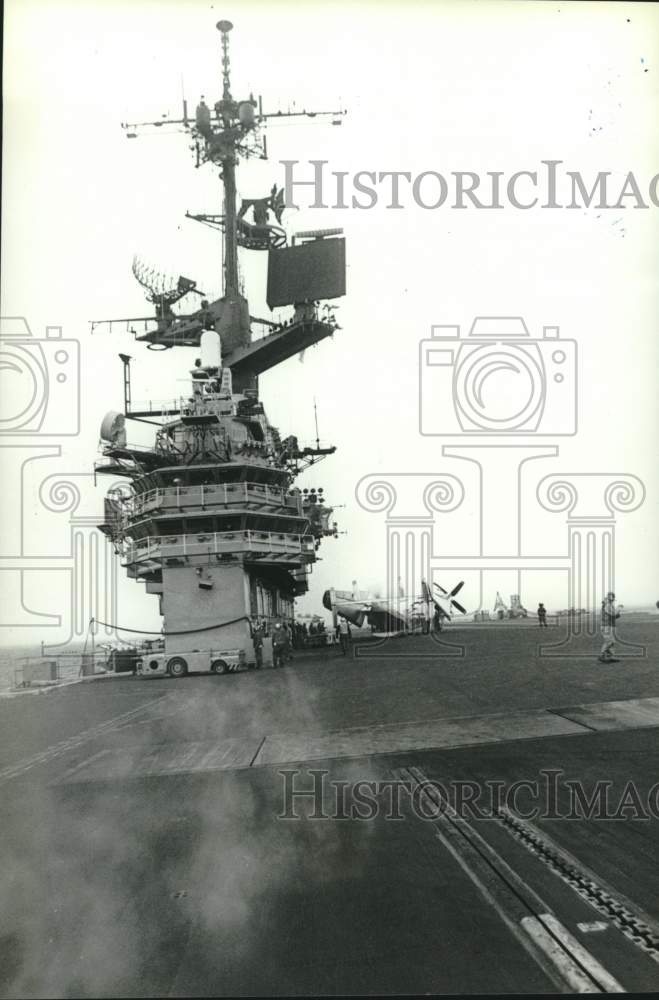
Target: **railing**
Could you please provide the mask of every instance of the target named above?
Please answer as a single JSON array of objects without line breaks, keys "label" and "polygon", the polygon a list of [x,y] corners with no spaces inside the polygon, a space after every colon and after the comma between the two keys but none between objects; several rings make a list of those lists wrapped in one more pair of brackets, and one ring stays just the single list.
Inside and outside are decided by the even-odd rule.
[{"label": "railing", "polygon": [[225,408],[231,404],[224,394],[217,391],[202,394],[202,388],[208,386],[213,382],[218,382],[218,377],[191,380],[191,394],[167,399],[153,400],[154,399],[132,401],[129,413],[148,413],[155,416],[162,416],[181,414],[186,415],[212,413],[218,413],[218,405],[225,404]]},{"label": "railing", "polygon": [[105,456],[112,455],[113,452],[120,450],[129,453],[133,453],[139,455],[152,455],[156,454],[152,445],[134,444],[130,442],[124,441],[120,443],[116,441],[112,442],[101,440],[99,450]]},{"label": "railing", "polygon": [[126,564],[153,559],[172,557],[243,552],[256,552],[268,554],[298,555],[312,559],[315,549],[314,536],[297,534],[253,531],[225,532],[154,536],[135,541],[127,540],[124,544],[123,554]]},{"label": "railing", "polygon": [[253,319],[251,325],[253,331],[255,324],[259,325],[261,335],[257,337],[252,336],[251,343],[265,339],[270,336],[277,336],[292,326],[307,323],[319,323],[336,328],[338,324],[335,315],[337,306],[326,302],[320,307],[311,303],[301,307],[300,311],[292,315],[285,308],[275,310],[275,316],[279,321],[272,324],[265,324]]},{"label": "railing", "polygon": [[180,412],[184,406],[190,406],[189,398],[185,397],[176,397],[163,400],[144,400],[132,401],[130,411],[143,412],[148,412],[157,415]]},{"label": "railing", "polygon": [[284,489],[250,482],[234,484],[218,485],[182,486],[167,488],[157,488],[128,499],[123,506],[125,514],[130,518],[157,508],[205,507],[219,505],[229,505],[233,503],[257,503],[288,508],[303,516],[301,495],[288,495]]},{"label": "railing", "polygon": [[14,671],[13,684],[14,689],[45,687],[58,685],[76,680],[80,677],[107,672],[108,655],[106,650],[102,649],[91,653],[61,653],[39,657],[26,657],[21,659]]}]

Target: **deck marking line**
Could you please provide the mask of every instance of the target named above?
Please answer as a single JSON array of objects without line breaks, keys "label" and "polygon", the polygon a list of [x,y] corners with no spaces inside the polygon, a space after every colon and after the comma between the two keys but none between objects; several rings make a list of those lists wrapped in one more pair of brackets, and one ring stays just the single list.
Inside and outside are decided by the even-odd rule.
[{"label": "deck marking line", "polygon": [[47,763],[79,746],[117,730],[123,721],[148,710],[155,704],[162,701],[162,695],[120,715],[107,720],[51,746],[44,750],[0,770],[0,783],[10,780],[22,774],[36,765]]},{"label": "deck marking line", "polygon": [[112,752],[108,747],[101,750],[70,768],[65,771],[64,774],[49,782],[49,786],[52,786],[67,783],[70,778],[77,772]]},{"label": "deck marking line", "polygon": [[[522,919],[521,925],[534,942],[556,966],[558,970],[574,991],[579,993],[608,992],[625,993],[624,989],[568,931],[557,919],[550,914],[545,913],[537,916],[527,916]],[[601,985],[599,990],[593,988],[592,981]]]},{"label": "deck marking line", "polygon": [[[458,815],[420,768],[414,766],[394,772],[396,777],[411,778],[421,789],[421,795],[434,806],[437,822],[435,834],[453,856],[518,939],[520,935],[511,928],[511,913],[526,933],[521,940],[536,960],[555,982],[558,974],[561,987],[567,984],[573,992],[626,992],[569,933],[551,913],[541,897],[517,874],[488,842],[463,818]],[[485,884],[488,880],[494,888],[498,880],[504,892],[499,893],[502,905],[507,894],[507,908],[509,912],[504,914],[498,901],[493,900],[493,890]]]},{"label": "deck marking line", "polygon": [[[570,721],[578,721],[571,718],[568,715],[564,714],[561,710],[553,708],[548,708],[547,711],[560,718]],[[596,733],[600,731],[597,728],[580,719],[577,723],[582,727],[592,733]]]},{"label": "deck marking line", "polygon": [[249,765],[250,767],[254,766],[255,762],[259,755],[268,737],[264,736],[261,741]]},{"label": "deck marking line", "polygon": [[[444,829],[434,828],[435,835],[484,898],[491,906],[518,943],[538,966],[542,969],[559,991],[565,991],[567,983],[560,970],[524,931],[521,924],[522,917],[531,914],[533,910],[506,881],[493,865],[486,860],[471,841],[465,837],[455,824],[437,806],[437,817]],[[419,783],[418,773],[423,775],[424,783],[428,781],[419,768],[394,769],[394,777],[410,782],[413,786]],[[599,992],[592,982],[584,976],[588,989],[582,992]],[[421,793],[431,803],[431,799],[425,789]],[[542,904],[541,909],[547,908]]]},{"label": "deck marking line", "polygon": [[[520,929],[523,924],[523,919],[519,923],[507,913],[505,907],[490,890],[461,852],[441,831],[437,830],[436,837],[455,860],[486,901],[493,909],[517,941],[537,964],[544,970],[557,987],[563,987],[566,981],[561,968],[557,969],[556,964],[543,961],[537,950],[533,945],[538,943],[530,940]],[[593,992],[593,983],[582,973],[587,988],[579,992]]]},{"label": "deck marking line", "polygon": [[546,913],[539,916],[545,926],[564,946],[575,958],[580,965],[588,971],[589,975],[599,983],[605,992],[627,992],[624,988],[566,928],[554,915]]},{"label": "deck marking line", "polygon": [[498,811],[498,818],[506,831],[599,913],[606,917],[610,923],[623,933],[625,937],[642,950],[654,961],[659,963],[659,927],[656,921],[620,891],[615,889],[563,847],[559,846],[549,835],[527,820],[523,820],[505,807]]}]

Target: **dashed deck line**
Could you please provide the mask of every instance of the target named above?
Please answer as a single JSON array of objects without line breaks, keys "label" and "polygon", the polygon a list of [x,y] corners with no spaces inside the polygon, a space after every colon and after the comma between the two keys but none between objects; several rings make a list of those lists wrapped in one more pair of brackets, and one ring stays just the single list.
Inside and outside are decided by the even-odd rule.
[{"label": "dashed deck line", "polygon": [[[56,779],[56,783],[116,780],[154,776],[244,769],[319,760],[436,749],[448,749],[513,741],[568,736],[593,736],[597,729],[592,720],[600,718],[607,722],[602,728],[632,729],[652,725],[659,726],[659,697],[574,707],[574,709],[522,711],[390,725],[384,724],[324,733],[254,735],[249,737],[199,741],[184,740],[143,747],[122,747],[88,761],[87,765]],[[589,721],[576,721],[579,710]],[[574,718],[564,716],[568,711]],[[114,725],[119,728],[119,718]]]},{"label": "dashed deck line", "polygon": [[116,731],[128,721],[148,711],[157,703],[163,702],[162,696],[143,703],[137,707],[103,722],[55,744],[42,751],[21,760],[0,770],[0,784],[7,782],[26,773],[36,766],[46,764],[87,743]]},{"label": "dashed deck line", "polygon": [[219,741],[199,741],[171,743],[153,746],[146,750],[135,747],[123,747],[101,757],[97,755],[88,761],[88,767],[79,767],[54,780],[53,784],[69,784],[96,781],[133,779],[180,774],[208,773],[214,771],[230,771],[249,768],[263,740],[257,737]]}]

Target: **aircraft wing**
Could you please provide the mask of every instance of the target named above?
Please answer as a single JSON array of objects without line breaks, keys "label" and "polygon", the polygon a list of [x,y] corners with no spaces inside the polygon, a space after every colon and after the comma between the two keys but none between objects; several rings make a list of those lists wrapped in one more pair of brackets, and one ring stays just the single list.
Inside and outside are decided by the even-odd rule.
[{"label": "aircraft wing", "polygon": [[397,602],[381,601],[373,601],[367,616],[369,625],[377,632],[399,632],[406,628],[408,615],[406,608],[395,609],[391,606]]}]

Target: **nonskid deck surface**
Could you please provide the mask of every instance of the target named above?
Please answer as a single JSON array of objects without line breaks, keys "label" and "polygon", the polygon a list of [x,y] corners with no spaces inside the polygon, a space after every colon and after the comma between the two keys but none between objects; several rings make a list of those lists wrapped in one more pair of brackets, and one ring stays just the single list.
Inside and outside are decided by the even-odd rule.
[{"label": "nonskid deck surface", "polygon": [[[162,742],[146,750],[139,738],[134,746],[128,745],[116,750],[106,748],[65,773],[57,782],[90,781],[241,768],[373,755],[477,745],[567,735],[583,735],[600,730],[614,731],[659,726],[659,697],[582,705],[564,709],[520,711],[483,716],[430,720],[423,723],[406,723],[340,730],[324,733],[277,733],[251,737],[220,740]],[[149,725],[149,718],[141,721]],[[0,783],[4,776],[0,771]]]},{"label": "nonskid deck surface", "polygon": [[[536,634],[524,629],[495,638],[487,630],[453,630],[449,638],[465,643],[464,657],[437,657],[425,637],[405,639],[364,660],[331,652],[298,657],[284,670],[179,680],[114,679],[2,704],[1,775],[5,817],[0,856],[5,905],[0,931],[2,995],[215,995],[297,993],[493,992],[651,990],[659,987],[658,818],[652,811],[659,709],[658,632],[653,625],[632,624],[627,637],[647,650],[611,666],[578,656],[550,660],[538,655]],[[484,810],[494,787],[503,788],[503,812],[485,819],[477,809],[452,815],[456,793],[468,798],[471,783]],[[604,809],[586,809],[604,782],[609,786]],[[582,811],[568,819],[576,783],[581,790]],[[390,788],[399,787],[399,816],[392,815]]]}]

